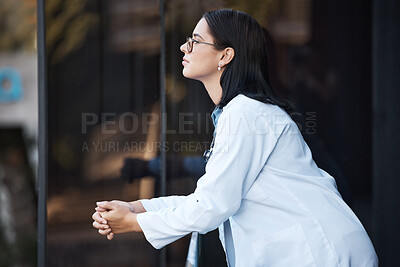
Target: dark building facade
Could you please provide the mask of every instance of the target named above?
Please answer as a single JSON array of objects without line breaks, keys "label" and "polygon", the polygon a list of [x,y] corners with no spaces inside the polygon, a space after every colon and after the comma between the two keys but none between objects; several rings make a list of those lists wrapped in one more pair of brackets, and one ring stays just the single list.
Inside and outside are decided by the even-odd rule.
[{"label": "dark building facade", "polygon": [[[98,0],[72,1],[38,0],[39,94],[39,232],[38,261],[40,266],[184,266],[190,238],[184,238],[159,251],[152,248],[141,234],[118,235],[110,242],[96,232],[90,224],[96,201],[118,199],[125,201],[171,194],[188,194],[193,191],[204,166],[199,160],[210,144],[213,130],[210,115],[214,106],[201,83],[183,78],[181,60],[183,55],[179,48],[205,11],[220,8],[240,9],[254,16],[266,30],[269,37],[270,74],[274,88],[280,96],[289,100],[294,106],[292,117],[298,124],[318,166],[334,176],[343,197],[359,217],[373,241],[382,266],[396,266],[395,252],[399,249],[399,217],[396,212],[398,197],[399,158],[395,154],[400,145],[396,133],[399,123],[399,53],[399,18],[394,12],[400,8],[396,1],[333,1],[292,0],[244,1],[154,1],[136,0],[102,1]],[[215,230],[201,238],[200,266],[222,266],[227,263]]]}]

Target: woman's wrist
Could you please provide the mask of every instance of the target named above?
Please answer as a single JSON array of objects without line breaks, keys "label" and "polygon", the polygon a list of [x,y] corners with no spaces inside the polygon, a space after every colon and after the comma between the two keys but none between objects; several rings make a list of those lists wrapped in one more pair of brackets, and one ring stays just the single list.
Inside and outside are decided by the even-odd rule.
[{"label": "woman's wrist", "polygon": [[134,204],[133,206],[131,202],[127,202],[129,206],[130,211],[133,213],[135,212],[135,211]]},{"label": "woman's wrist", "polygon": [[137,213],[132,213],[128,216],[131,218],[128,218],[128,219],[130,223],[131,227],[130,231],[135,232],[142,232],[142,230],[139,224],[138,225],[137,217]]},{"label": "woman's wrist", "polygon": [[129,202],[129,203],[131,207],[131,211],[137,214],[140,213],[146,212],[145,208],[144,207],[140,201],[131,201],[133,202]]}]

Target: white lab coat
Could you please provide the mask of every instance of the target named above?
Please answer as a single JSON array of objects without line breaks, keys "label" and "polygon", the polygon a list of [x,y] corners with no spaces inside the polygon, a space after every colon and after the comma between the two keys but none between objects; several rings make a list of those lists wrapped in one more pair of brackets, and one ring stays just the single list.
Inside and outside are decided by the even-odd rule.
[{"label": "white lab coat", "polygon": [[218,121],[213,152],[206,166],[206,173],[198,180],[196,190],[188,196],[172,196],[141,200],[147,212],[138,214],[137,219],[147,240],[154,247],[158,249],[192,232],[206,233],[218,227],[222,245],[226,253],[228,265],[240,267],[261,266],[291,267],[296,266],[319,266],[323,267],[338,266],[378,266],[378,260],[372,244],[360,221],[342,199],[337,189],[334,178],[315,165],[311,153],[296,125],[283,109],[274,105],[262,103],[239,94],[224,107]]}]

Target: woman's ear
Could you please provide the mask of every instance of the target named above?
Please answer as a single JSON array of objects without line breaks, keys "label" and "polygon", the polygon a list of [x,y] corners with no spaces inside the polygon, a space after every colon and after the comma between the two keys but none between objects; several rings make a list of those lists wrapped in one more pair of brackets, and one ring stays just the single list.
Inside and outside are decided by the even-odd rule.
[{"label": "woman's ear", "polygon": [[233,48],[229,47],[226,47],[222,52],[222,53],[219,64],[220,64],[221,67],[224,67],[229,64],[234,57],[235,56],[235,52]]}]

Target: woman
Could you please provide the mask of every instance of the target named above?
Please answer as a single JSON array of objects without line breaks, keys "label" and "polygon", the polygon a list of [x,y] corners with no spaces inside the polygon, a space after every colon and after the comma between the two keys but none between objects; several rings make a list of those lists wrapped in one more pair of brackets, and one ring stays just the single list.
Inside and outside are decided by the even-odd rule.
[{"label": "woman", "polygon": [[211,149],[205,154],[208,159],[205,173],[199,180],[195,191],[187,196],[170,196],[136,201],[129,203],[119,201],[99,202],[93,217],[95,228],[110,239],[114,234],[132,231],[143,232],[147,240],[158,249],[192,232],[206,233],[218,227],[222,244],[226,253],[228,266],[377,266],[377,257],[371,242],[361,223],[339,195],[334,178],[316,166],[297,126],[286,112],[287,105],[276,98],[269,85],[264,36],[261,27],[251,16],[239,11],[217,10],[205,14],[195,28],[193,34],[180,48],[183,53],[183,76],[202,82],[216,107],[212,115],[215,126],[214,138]]}]

